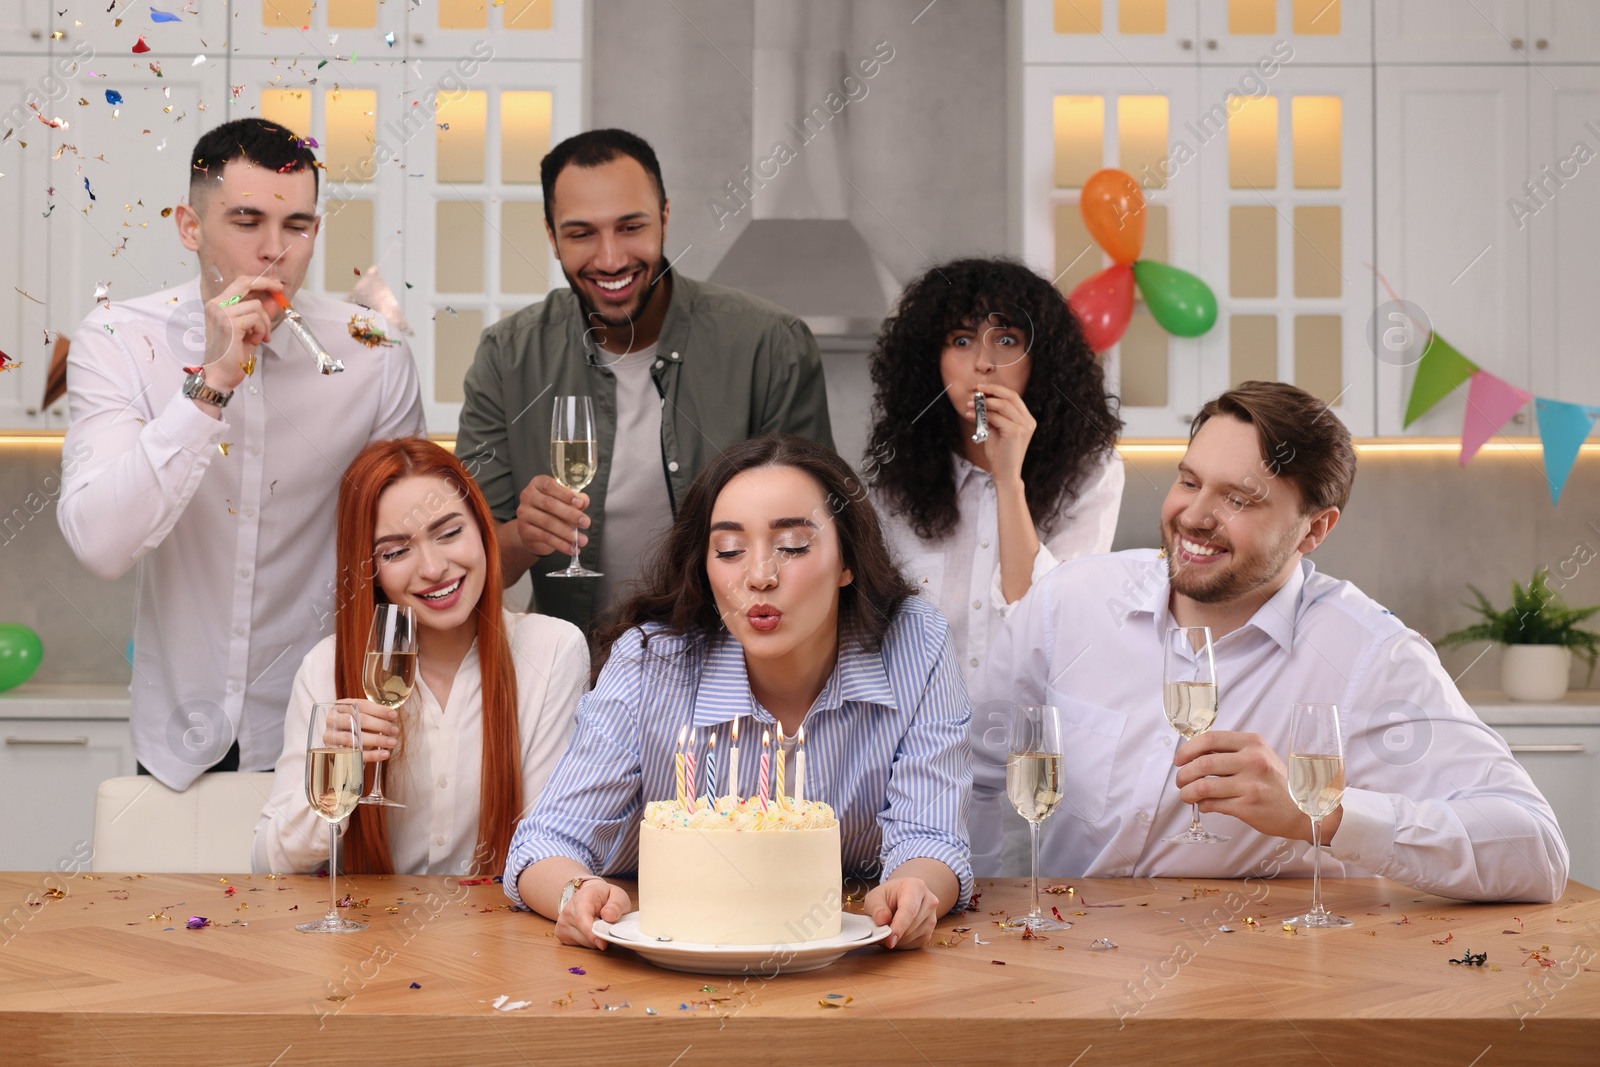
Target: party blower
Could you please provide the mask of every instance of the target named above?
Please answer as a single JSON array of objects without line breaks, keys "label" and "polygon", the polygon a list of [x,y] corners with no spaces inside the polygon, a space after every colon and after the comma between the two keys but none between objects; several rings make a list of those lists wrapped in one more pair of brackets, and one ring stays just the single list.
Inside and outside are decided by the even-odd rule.
[{"label": "party blower", "polygon": [[332,357],[299,315],[291,306],[287,297],[280,291],[275,291],[272,296],[284,313],[286,323],[291,331],[311,355],[316,359],[320,373],[327,375],[343,372],[344,368],[342,362]]}]

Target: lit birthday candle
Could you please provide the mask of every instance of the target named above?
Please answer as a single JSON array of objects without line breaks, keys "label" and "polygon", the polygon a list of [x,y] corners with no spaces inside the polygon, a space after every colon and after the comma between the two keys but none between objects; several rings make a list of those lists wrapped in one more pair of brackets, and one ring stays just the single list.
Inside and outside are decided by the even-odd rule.
[{"label": "lit birthday candle", "polygon": [[758,794],[763,811],[767,809],[770,769],[770,732],[763,730],[762,749],[759,762],[758,789]]},{"label": "lit birthday candle", "polygon": [[697,792],[696,758],[694,754],[695,732],[690,729],[688,746],[683,757],[686,786],[686,808],[691,814],[695,811]]},{"label": "lit birthday candle", "polygon": [[777,803],[782,807],[786,794],[786,758],[783,745],[784,737],[781,723],[777,731],[777,743],[774,752],[775,757],[774,796]]},{"label": "lit birthday candle", "polygon": [[714,801],[717,794],[716,769],[717,771],[716,750],[717,735],[713,732],[708,743],[708,750],[705,763],[706,783],[706,795],[714,808]]},{"label": "lit birthday candle", "polygon": [[739,802],[739,786],[738,782],[739,770],[739,723],[737,719],[732,722],[730,751],[728,763],[728,770],[729,784],[728,795],[735,802]]},{"label": "lit birthday candle", "polygon": [[675,773],[676,799],[680,805],[685,805],[685,767],[683,747],[688,727],[680,727],[677,743],[677,752],[675,758]]},{"label": "lit birthday candle", "polygon": [[804,727],[801,726],[798,731],[796,741],[796,771],[794,793],[794,799],[797,805],[803,803],[804,797],[805,769],[805,753],[804,746],[805,736]]}]

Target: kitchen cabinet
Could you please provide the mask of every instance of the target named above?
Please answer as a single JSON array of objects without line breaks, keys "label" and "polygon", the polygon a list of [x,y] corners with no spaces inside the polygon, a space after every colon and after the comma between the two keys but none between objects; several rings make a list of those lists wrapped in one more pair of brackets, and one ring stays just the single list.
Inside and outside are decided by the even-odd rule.
[{"label": "kitchen cabinet", "polygon": [[1020,10],[1026,61],[1036,63],[1080,63],[1102,65],[1196,65],[1198,56],[1196,0],[1025,0]]},{"label": "kitchen cabinet", "polygon": [[92,844],[95,799],[101,780],[136,772],[129,734],[127,689],[102,686],[40,686],[15,690],[0,698],[0,813],[0,867],[12,870],[53,870],[86,854],[85,844]]},{"label": "kitchen cabinet", "polygon": [[1565,724],[1557,725],[1501,725],[1496,728],[1550,804],[1563,831],[1571,857],[1571,877],[1591,886],[1600,886],[1600,826],[1594,815],[1600,808],[1600,724],[1585,725]]},{"label": "kitchen cabinet", "polygon": [[1198,5],[1198,59],[1202,65],[1245,69],[1272,53],[1276,44],[1286,40],[1294,42],[1294,64],[1370,64],[1372,55],[1372,0],[1202,0]]},{"label": "kitchen cabinet", "polygon": [[1378,64],[1531,64],[1593,63],[1600,54],[1600,7],[1591,0],[1399,0],[1375,5],[1375,53]]},{"label": "kitchen cabinet", "polygon": [[[586,5],[580,0],[447,0],[419,7],[373,0],[236,0],[172,9],[179,22],[152,23],[144,10],[115,26],[115,13],[68,13],[55,19],[62,38],[50,39],[52,10],[41,0],[20,0],[0,15],[0,54],[12,41],[27,54],[6,58],[0,100],[17,102],[0,124],[18,130],[0,152],[0,231],[20,237],[0,246],[0,349],[23,364],[0,377],[0,429],[65,429],[66,403],[39,410],[50,354],[46,330],[70,335],[103,290],[112,302],[191,280],[197,266],[162,213],[185,197],[192,145],[206,129],[231,119],[265,113],[320,144],[324,221],[306,286],[345,295],[364,270],[377,263],[410,318],[430,431],[454,433],[464,376],[481,328],[563,283],[543,232],[538,160],[549,146],[583,129]],[[23,105],[31,92],[46,99],[43,110],[67,124],[51,130]],[[130,44],[142,34],[150,52],[129,56]]]}]

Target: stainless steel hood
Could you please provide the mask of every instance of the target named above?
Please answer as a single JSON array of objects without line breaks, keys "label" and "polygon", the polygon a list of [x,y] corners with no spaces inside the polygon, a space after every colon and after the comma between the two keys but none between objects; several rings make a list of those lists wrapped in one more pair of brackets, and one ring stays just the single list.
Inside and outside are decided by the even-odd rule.
[{"label": "stainless steel hood", "polygon": [[850,69],[844,45],[849,0],[756,0],[754,10],[752,163],[725,187],[724,210],[748,215],[750,221],[708,279],[758,295],[800,316],[825,347],[860,347],[874,335],[899,291],[898,283],[848,216],[847,133],[851,107],[866,103],[866,94],[851,102],[844,87],[847,74],[861,84],[860,72]]}]

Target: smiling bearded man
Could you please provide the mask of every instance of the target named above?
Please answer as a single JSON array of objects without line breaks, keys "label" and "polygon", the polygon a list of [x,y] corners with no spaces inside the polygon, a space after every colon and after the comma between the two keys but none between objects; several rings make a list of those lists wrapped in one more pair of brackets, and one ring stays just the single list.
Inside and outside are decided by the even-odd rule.
[{"label": "smiling bearded man", "polygon": [[[821,361],[814,337],[796,316],[746,293],[689,279],[668,264],[663,248],[670,208],[656,154],[644,140],[623,130],[595,130],[558,144],[541,162],[546,232],[569,286],[485,329],[465,382],[457,452],[479,483],[500,526],[499,541],[505,579],[510,582],[533,570],[533,609],[587,627],[634,576],[703,465],[725,447],[764,432],[788,432],[833,447]],[[574,493],[552,479],[549,431],[554,397],[591,397],[599,464],[586,493]],[[576,541],[598,565],[598,577],[558,578]]]},{"label": "smiling bearded man", "polygon": [[[1204,405],[1161,511],[1163,551],[1135,550],[1065,562],[1035,584],[1004,627],[972,682],[974,790],[970,830],[976,874],[1002,875],[999,821],[1007,752],[1005,724],[1010,704],[1048,704],[1060,709],[1065,797],[1040,832],[1040,868],[1049,876],[1230,878],[1310,875],[1312,826],[1290,796],[1283,756],[1289,749],[1291,706],[1307,701],[1337,705],[1344,743],[1343,801],[1320,822],[1336,875],[1381,875],[1423,891],[1460,899],[1552,901],[1565,890],[1569,855],[1551,809],[1502,740],[1467,705],[1427,641],[1350,583],[1319,574],[1306,557],[1331,534],[1349,500],[1357,463],[1348,430],[1322,401],[1284,382],[1247,382]],[[1163,650],[1170,626],[1210,628],[1219,694],[1215,728],[1181,743],[1163,715]],[[1197,844],[1172,840],[1189,824],[1189,804],[1213,814],[1206,824],[1224,840]],[[1398,750],[1387,739],[1399,726],[1419,742]]]}]

